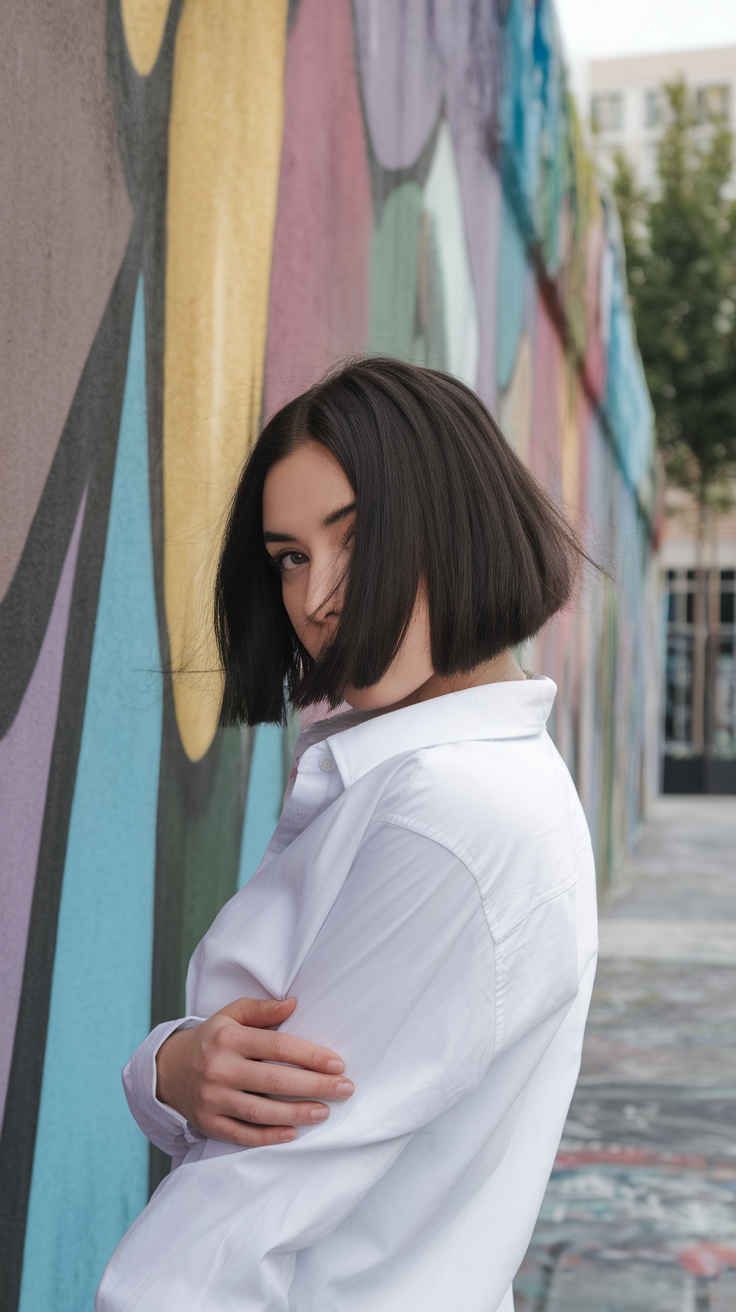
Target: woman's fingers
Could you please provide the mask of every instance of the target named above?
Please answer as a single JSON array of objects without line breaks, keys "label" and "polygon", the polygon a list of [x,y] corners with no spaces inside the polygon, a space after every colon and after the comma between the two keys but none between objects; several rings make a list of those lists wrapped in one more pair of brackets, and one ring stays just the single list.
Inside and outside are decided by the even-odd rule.
[{"label": "woman's fingers", "polygon": [[197,1119],[196,1128],[208,1137],[243,1146],[257,1146],[290,1141],[296,1137],[296,1126],[318,1124],[330,1115],[327,1106],[315,1103],[282,1103],[252,1094],[230,1090],[220,1092],[211,1110],[205,1110]]},{"label": "woman's fingers", "polygon": [[226,1025],[217,1031],[216,1039],[225,1047],[248,1059],[286,1063],[312,1071],[333,1075],[341,1075],[344,1069],[344,1062],[335,1052],[307,1040],[282,1032],[231,1025]]},{"label": "woman's fingers", "polygon": [[327,1119],[329,1115],[329,1108],[323,1104],[312,1102],[301,1102],[289,1103],[263,1097],[251,1091],[241,1092],[230,1090],[221,1092],[213,1113],[243,1122],[264,1126],[272,1126],[287,1127],[315,1125]]},{"label": "woman's fingers", "polygon": [[[292,1013],[296,1005],[296,998],[289,998],[281,1001],[240,998],[222,1009],[216,1015],[231,1018],[241,1027],[239,1035],[235,1027],[223,1026],[220,1032],[228,1035],[233,1042],[238,1042],[242,1055],[255,1058],[286,1061],[311,1069],[333,1074],[341,1074],[345,1066],[339,1055],[328,1049],[297,1037],[281,1033],[275,1033],[269,1028],[283,1023]],[[259,1042],[258,1051],[252,1051],[253,1045]]]},{"label": "woman's fingers", "polygon": [[257,1147],[292,1141],[296,1136],[296,1130],[292,1127],[283,1127],[270,1125],[264,1126],[244,1123],[232,1118],[223,1116],[215,1119],[208,1133],[208,1137],[243,1147]]},{"label": "woman's fingers", "polygon": [[352,1096],[354,1089],[353,1083],[344,1077],[327,1076],[284,1065],[278,1065],[260,1061],[248,1061],[237,1067],[237,1087],[249,1089],[256,1093],[269,1095],[273,1098],[284,1098],[341,1100]]},{"label": "woman's fingers", "polygon": [[296,1005],[296,998],[277,1000],[269,999],[263,1000],[244,997],[231,1002],[217,1014],[230,1016],[241,1025],[256,1028],[268,1027],[283,1023],[292,1013]]}]

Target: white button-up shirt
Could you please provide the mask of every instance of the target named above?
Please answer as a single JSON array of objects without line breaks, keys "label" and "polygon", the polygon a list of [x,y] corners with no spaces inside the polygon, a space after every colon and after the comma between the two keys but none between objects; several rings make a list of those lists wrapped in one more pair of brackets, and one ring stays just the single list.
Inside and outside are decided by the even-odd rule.
[{"label": "white button-up shirt", "polygon": [[298,997],[297,1009],[282,1028],[325,1045],[342,1055],[356,1094],[290,1143],[245,1149],[204,1138],[155,1098],[155,1052],[180,1020],[157,1028],[126,1067],[125,1086],[133,1112],[146,1134],[175,1158],[175,1166],[119,1245],[103,1276],[96,1302],[98,1312],[441,1312],[507,1312],[513,1305],[510,1285],[532,1234],[575,1084],[595,966],[597,932],[593,860],[587,825],[569,773],[544,728],[556,692],[553,682],[540,678],[464,690],[374,718],[326,721],[301,739],[298,769],[282,817],[256,876],[223,909],[193,955],[187,982],[188,1023],[195,1024],[238,997]]}]

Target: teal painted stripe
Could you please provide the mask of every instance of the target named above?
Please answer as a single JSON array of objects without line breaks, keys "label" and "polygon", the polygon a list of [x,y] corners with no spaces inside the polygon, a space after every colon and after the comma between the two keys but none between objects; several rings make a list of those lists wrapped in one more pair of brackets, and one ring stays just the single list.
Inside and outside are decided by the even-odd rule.
[{"label": "teal painted stripe", "polygon": [[26,1240],[20,1312],[92,1312],[95,1288],[114,1246],[147,1201],[147,1143],[128,1113],[120,1078],[121,1066],[149,1029],[156,817],[161,734],[161,677],[154,595],[149,495],[145,374],[144,299],[141,279],[136,300],[98,610],[61,899],[47,1043]]},{"label": "teal painted stripe", "polygon": [[256,731],[251,760],[238,879],[238,888],[243,887],[256,871],[279,819],[283,797],[283,730],[275,725],[260,725]]}]

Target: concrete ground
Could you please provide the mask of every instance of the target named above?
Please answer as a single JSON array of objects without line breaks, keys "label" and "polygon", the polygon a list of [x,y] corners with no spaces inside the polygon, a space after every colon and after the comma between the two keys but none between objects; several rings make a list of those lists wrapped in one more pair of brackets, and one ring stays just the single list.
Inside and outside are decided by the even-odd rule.
[{"label": "concrete ground", "polygon": [[580,1076],[557,1161],[531,1245],[515,1283],[516,1312],[736,1312],[736,798],[665,797],[656,802],[631,862],[626,889],[601,916],[601,953]]}]

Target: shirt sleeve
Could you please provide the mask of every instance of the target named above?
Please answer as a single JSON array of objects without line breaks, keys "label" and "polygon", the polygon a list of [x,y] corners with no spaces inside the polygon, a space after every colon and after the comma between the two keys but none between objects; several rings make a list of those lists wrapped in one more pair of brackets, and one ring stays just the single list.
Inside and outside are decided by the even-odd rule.
[{"label": "shirt sleeve", "polygon": [[252,1312],[287,1312],[297,1254],[331,1233],[391,1167],[416,1132],[471,1093],[493,1060],[495,1021],[494,949],[476,882],[461,860],[426,836],[384,822],[369,828],[345,883],[293,983],[299,1006],[284,1028],[340,1051],[357,1091],[346,1103],[333,1103],[328,1121],[302,1130],[292,1143],[243,1150],[208,1140],[164,1181],[111,1258],[97,1295],[96,1312],[223,1312],[236,1306]]},{"label": "shirt sleeve", "polygon": [[158,1100],[156,1096],[157,1078],[156,1060],[158,1051],[168,1037],[178,1029],[192,1028],[203,1022],[203,1018],[190,1016],[185,1018],[162,1023],[153,1030],[135,1052],[123,1069],[122,1078],[125,1095],[132,1115],[147,1138],[177,1163],[193,1145],[204,1139],[179,1112]]}]

